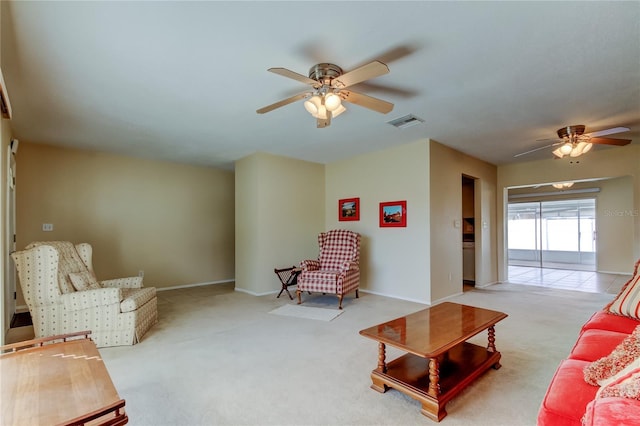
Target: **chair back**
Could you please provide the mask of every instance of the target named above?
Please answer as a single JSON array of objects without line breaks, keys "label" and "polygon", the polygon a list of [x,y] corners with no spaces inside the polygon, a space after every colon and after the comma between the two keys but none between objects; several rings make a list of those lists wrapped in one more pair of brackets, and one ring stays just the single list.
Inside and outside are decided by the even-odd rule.
[{"label": "chair back", "polygon": [[42,306],[56,304],[61,293],[58,284],[58,279],[57,274],[59,257],[57,252],[53,247],[47,246],[40,246],[26,250],[14,252],[10,255],[14,261],[23,295],[28,307],[31,312],[37,307]]},{"label": "chair back", "polygon": [[332,230],[318,235],[318,241],[320,249],[319,260],[321,270],[339,270],[343,269],[346,262],[352,262],[359,263],[360,247],[360,234],[352,231],[344,230]]},{"label": "chair back", "polygon": [[72,293],[76,291],[72,283],[70,276],[71,273],[79,273],[90,272],[78,253],[74,244],[68,241],[39,241],[30,243],[26,248],[26,250],[41,246],[51,246],[57,251],[59,258],[57,273],[58,283],[61,294]]}]

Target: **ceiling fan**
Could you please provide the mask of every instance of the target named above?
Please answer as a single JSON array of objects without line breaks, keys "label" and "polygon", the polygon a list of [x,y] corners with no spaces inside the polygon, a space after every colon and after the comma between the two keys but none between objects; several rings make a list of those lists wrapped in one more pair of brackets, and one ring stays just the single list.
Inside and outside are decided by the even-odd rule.
[{"label": "ceiling fan", "polygon": [[592,144],[623,146],[628,144],[632,141],[629,139],[618,139],[601,137],[605,136],[629,131],[629,128],[623,127],[617,127],[589,133],[584,133],[585,129],[585,125],[572,125],[557,129],[558,138],[550,139],[542,139],[537,141],[555,141],[554,143],[514,155],[514,157],[518,157],[543,149],[556,146],[560,146],[552,152],[558,158],[562,158],[566,156],[573,157],[577,157],[588,152],[592,148]]},{"label": "ceiling fan", "polygon": [[267,71],[310,85],[310,89],[257,110],[257,114],[263,114],[297,101],[306,99],[304,106],[310,114],[317,119],[317,128],[329,127],[331,120],[346,110],[342,102],[349,102],[385,114],[393,109],[393,104],[383,100],[349,90],[346,88],[359,83],[389,73],[387,65],[379,61],[373,61],[346,73],[337,65],[329,63],[319,63],[310,68],[308,77],[285,68],[271,68]]}]

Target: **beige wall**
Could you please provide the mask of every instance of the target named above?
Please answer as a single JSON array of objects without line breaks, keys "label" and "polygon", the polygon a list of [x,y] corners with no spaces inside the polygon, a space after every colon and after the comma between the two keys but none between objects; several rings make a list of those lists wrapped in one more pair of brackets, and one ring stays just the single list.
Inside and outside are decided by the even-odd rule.
[{"label": "beige wall", "polygon": [[[329,164],[326,167],[326,201],[325,205],[326,229],[340,228],[353,230],[362,234],[361,249],[361,289],[372,293],[425,303],[430,303],[430,288],[429,271],[430,267],[429,192],[429,158],[428,141],[423,140]],[[379,202],[407,200],[407,228],[379,228]],[[361,207],[360,220],[339,222],[338,217],[338,199],[359,197]]]},{"label": "beige wall", "polygon": [[236,208],[236,289],[255,295],[261,295],[280,290],[281,285],[272,269],[297,265],[306,258],[316,259],[318,254],[317,234],[324,230],[324,200],[325,184],[324,165],[263,153],[256,153],[235,162]]},{"label": "beige wall", "polygon": [[[94,247],[94,267],[99,280],[135,275],[144,270],[146,286],[165,287],[234,280],[234,176],[232,172],[208,168],[145,160],[102,153],[21,142],[18,157],[17,210],[18,248],[22,249],[30,242],[40,240],[69,240],[75,243],[88,242]],[[42,232],[42,223],[54,224],[53,232]]]},{"label": "beige wall", "polygon": [[[497,187],[500,198],[498,205],[498,226],[497,230],[499,257],[499,278],[504,281],[507,277],[506,246],[505,239],[507,222],[503,220],[507,202],[508,188],[548,183],[625,177],[631,179],[631,191],[628,183],[620,183],[612,182],[611,185],[621,185],[610,197],[606,195],[604,201],[599,202],[598,209],[603,208],[611,203],[611,208],[616,209],[620,206],[629,213],[622,216],[606,218],[599,216],[599,222],[604,219],[603,225],[610,226],[616,236],[624,227],[627,235],[631,236],[631,247],[629,247],[628,238],[622,238],[622,243],[617,245],[615,241],[601,240],[605,237],[599,223],[598,269],[609,272],[632,273],[634,261],[640,257],[640,145],[630,145],[623,147],[619,147],[594,151],[580,158],[580,162],[571,164],[568,160],[545,160],[499,166]],[[629,197],[625,202],[624,197]]]},{"label": "beige wall", "polygon": [[460,222],[462,218],[462,175],[475,178],[475,224],[476,286],[485,286],[497,281],[497,246],[495,237],[496,221],[496,189],[497,170],[494,165],[481,161],[431,140],[430,147],[430,197],[431,220],[430,224],[431,234],[431,301],[437,301],[462,292],[462,228]]}]

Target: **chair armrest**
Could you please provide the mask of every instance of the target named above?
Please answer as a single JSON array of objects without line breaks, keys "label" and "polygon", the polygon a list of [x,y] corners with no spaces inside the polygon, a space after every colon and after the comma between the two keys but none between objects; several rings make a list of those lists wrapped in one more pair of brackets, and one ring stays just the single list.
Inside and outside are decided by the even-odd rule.
[{"label": "chair armrest", "polygon": [[103,288],[99,289],[78,291],[61,295],[60,298],[63,302],[66,309],[72,311],[111,305],[120,303],[122,299],[122,290],[119,288]]},{"label": "chair armrest", "polygon": [[137,276],[133,277],[121,278],[101,281],[100,284],[103,288],[143,288],[143,277]]},{"label": "chair armrest", "polygon": [[346,271],[353,270],[359,270],[359,264],[355,262],[349,261],[347,262],[345,262],[345,263],[342,270]]},{"label": "chair armrest", "polygon": [[304,271],[319,270],[320,266],[320,262],[317,260],[303,260],[300,264],[301,269]]}]

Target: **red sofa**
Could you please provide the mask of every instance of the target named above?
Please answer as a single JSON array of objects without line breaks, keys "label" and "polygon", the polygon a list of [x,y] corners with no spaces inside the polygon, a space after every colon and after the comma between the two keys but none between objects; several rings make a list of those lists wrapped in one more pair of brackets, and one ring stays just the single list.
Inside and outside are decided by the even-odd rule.
[{"label": "red sofa", "polygon": [[557,369],[544,397],[538,415],[538,426],[580,426],[629,425],[640,424],[640,401],[634,399],[617,397],[595,398],[599,387],[588,384],[585,380],[583,370],[592,362],[608,355],[628,336],[640,325],[640,321],[629,317],[612,314],[604,310],[595,313],[583,326],[576,342],[567,359],[563,360]]}]

